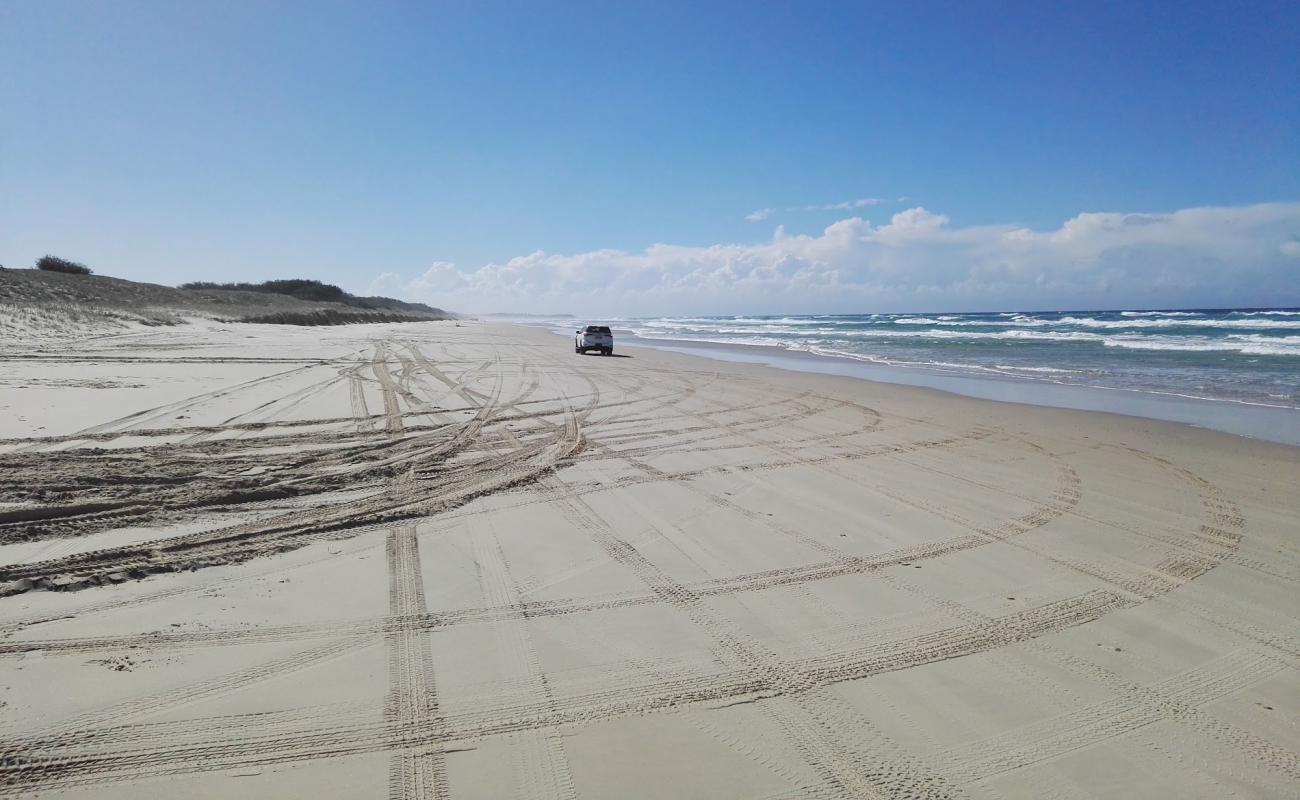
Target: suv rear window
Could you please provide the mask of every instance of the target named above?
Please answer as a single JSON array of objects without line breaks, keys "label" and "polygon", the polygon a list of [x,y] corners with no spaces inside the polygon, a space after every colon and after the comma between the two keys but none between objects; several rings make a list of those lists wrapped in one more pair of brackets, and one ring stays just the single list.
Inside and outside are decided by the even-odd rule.
[{"label": "suv rear window", "polygon": [[586,333],[603,334],[610,334],[611,332],[609,327],[605,326],[588,326],[586,329]]}]

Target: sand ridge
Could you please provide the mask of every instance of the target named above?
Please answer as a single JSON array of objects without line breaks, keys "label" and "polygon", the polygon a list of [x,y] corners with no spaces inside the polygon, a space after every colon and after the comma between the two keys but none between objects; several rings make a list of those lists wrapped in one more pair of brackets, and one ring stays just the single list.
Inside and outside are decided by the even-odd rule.
[{"label": "sand ridge", "polygon": [[[0,674],[5,704],[0,792],[146,796],[657,797],[1292,796],[1300,776],[1294,720],[1300,712],[1296,450],[1143,420],[980,402],[916,389],[747,367],[637,349],[628,358],[578,357],[550,333],[503,325],[427,323],[288,332],[272,326],[105,337],[7,360],[6,369],[32,387],[5,395],[11,420],[0,435]],[[76,379],[100,386],[67,395],[58,382]]]}]

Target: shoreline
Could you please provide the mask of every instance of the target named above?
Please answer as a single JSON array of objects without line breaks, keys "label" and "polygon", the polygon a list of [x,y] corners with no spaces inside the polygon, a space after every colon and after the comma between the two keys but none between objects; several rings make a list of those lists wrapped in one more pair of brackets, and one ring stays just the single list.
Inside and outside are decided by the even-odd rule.
[{"label": "shoreline", "polygon": [[[1273,443],[1300,447],[1300,409],[1230,400],[1221,400],[1145,390],[1080,385],[1013,375],[995,376],[900,365],[876,363],[846,356],[790,350],[772,345],[746,345],[643,337],[622,329],[615,329],[616,346],[638,347],[735,363],[756,364],[787,371],[834,375],[872,382],[931,389],[962,397],[1039,407],[1111,414],[1139,419],[1172,423]],[[554,331],[553,326],[523,322],[503,323]]]}]

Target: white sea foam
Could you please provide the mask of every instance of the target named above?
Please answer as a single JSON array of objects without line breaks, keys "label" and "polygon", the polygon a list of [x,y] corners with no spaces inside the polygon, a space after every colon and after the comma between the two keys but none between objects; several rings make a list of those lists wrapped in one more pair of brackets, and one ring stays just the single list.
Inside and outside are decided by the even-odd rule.
[{"label": "white sea foam", "polygon": [[1162,319],[1099,320],[1094,318],[1064,317],[1057,324],[1083,327],[1112,329],[1129,328],[1204,327],[1230,329],[1287,329],[1300,330],[1300,320],[1242,319],[1237,320],[1200,318]]},{"label": "white sea foam", "polygon": [[995,365],[997,369],[1011,371],[1050,374],[1096,374],[1098,370],[1066,369],[1053,367],[1038,367],[1007,365]]},{"label": "white sea foam", "polygon": [[1109,332],[1099,327],[1092,330],[1049,330],[1017,327],[1003,330],[954,330],[943,328],[865,328],[839,329],[826,325],[797,327],[788,325],[768,324],[750,327],[734,324],[673,323],[667,320],[652,320],[632,329],[637,336],[730,344],[779,345],[789,347],[810,343],[840,340],[845,342],[894,341],[999,341],[1100,343],[1108,347],[1171,351],[1218,351],[1271,356],[1300,355],[1300,336],[1230,333],[1221,338],[1193,335],[1183,336]]},{"label": "white sea foam", "polygon": [[1300,341],[1281,341],[1286,340],[1300,340],[1300,337],[1258,337],[1252,341],[1243,336],[1215,339],[1200,337],[1111,336],[1104,338],[1104,346],[1140,350],[1198,352],[1232,352],[1254,355],[1277,356],[1300,356]]},{"label": "white sea foam", "polygon": [[856,330],[843,331],[838,334],[851,338],[910,339],[979,340],[1097,341],[1104,339],[1102,334],[1083,331],[1045,331],[1016,329],[997,331],[976,331],[964,330],[958,331],[937,329],[923,330]]},{"label": "white sea foam", "polygon": [[1300,320],[1290,319],[1247,318],[1241,319],[1209,318],[1193,312],[1170,313],[1159,317],[1147,316],[1150,312],[1124,312],[1125,319],[1100,319],[1093,317],[1067,316],[1059,318],[1046,318],[1028,315],[1018,315],[1010,319],[941,317],[901,316],[891,320],[894,325],[917,326],[967,327],[1077,327],[1096,329],[1125,329],[1203,327],[1225,329],[1300,330]]},{"label": "white sea foam", "polygon": [[[1147,328],[1214,328],[1222,330],[1300,332],[1300,311],[1268,311],[1230,312],[1229,316],[1208,317],[1199,312],[1117,312],[1122,318],[1104,319],[1088,315],[1044,316],[1006,311],[995,315],[963,315],[949,314],[933,316],[915,315],[822,315],[802,317],[712,317],[608,318],[602,321],[614,324],[622,324],[631,329],[675,331],[758,333],[790,333],[816,331],[829,335],[890,330],[895,326],[940,329],[993,327],[1006,329],[1077,328],[1100,330],[1131,330]],[[574,319],[539,319],[534,323],[566,328],[575,325]],[[1071,331],[1049,331],[1054,334]]]},{"label": "white sea foam", "polygon": [[1288,335],[1282,336],[1274,335],[1252,334],[1230,334],[1225,338],[1256,343],[1295,345],[1300,346],[1300,335]]}]

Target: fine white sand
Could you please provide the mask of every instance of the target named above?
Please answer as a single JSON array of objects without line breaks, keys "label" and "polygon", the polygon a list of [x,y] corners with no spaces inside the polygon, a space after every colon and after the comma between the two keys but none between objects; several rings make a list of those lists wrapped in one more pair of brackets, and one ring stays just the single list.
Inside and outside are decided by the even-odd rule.
[{"label": "fine white sand", "polygon": [[0,793],[74,797],[423,798],[1295,797],[1300,783],[1300,450],[1156,421],[973,400],[925,390],[622,348],[620,357],[576,356],[565,339],[531,328],[451,322],[324,329],[212,324],[124,331],[9,349],[0,365]]}]

